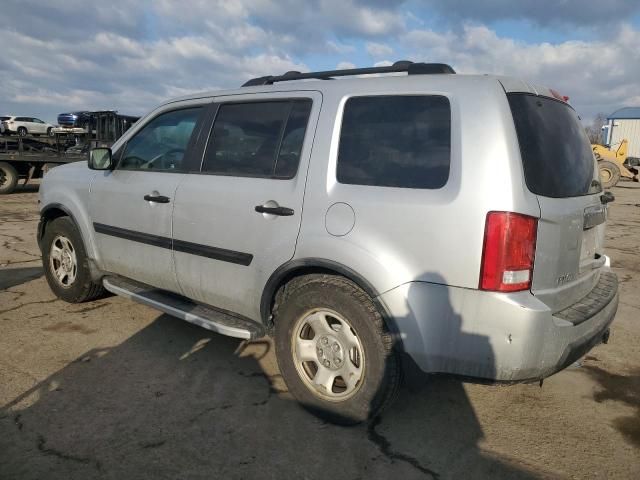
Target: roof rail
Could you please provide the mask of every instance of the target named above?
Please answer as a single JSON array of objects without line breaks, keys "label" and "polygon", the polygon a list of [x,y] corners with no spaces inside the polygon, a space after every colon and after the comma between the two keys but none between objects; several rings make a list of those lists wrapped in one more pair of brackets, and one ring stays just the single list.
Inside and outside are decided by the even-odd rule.
[{"label": "roof rail", "polygon": [[425,63],[406,61],[398,61],[390,66],[372,67],[303,73],[296,71],[291,71],[279,76],[266,76],[254,78],[241,85],[244,87],[263,85],[269,85],[278,82],[294,80],[313,79],[331,80],[335,77],[387,73],[405,72],[409,75],[438,74],[454,74],[456,73],[450,65],[439,63]]}]

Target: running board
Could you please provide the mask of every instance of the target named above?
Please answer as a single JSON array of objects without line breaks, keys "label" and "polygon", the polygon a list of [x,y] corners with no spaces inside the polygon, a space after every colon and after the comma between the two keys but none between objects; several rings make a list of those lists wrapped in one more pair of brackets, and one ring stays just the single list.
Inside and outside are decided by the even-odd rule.
[{"label": "running board", "polygon": [[110,292],[130,299],[220,334],[232,337],[250,340],[262,337],[266,334],[263,326],[249,319],[242,317],[191,301],[185,297],[127,279],[113,276],[103,277],[103,285]]}]

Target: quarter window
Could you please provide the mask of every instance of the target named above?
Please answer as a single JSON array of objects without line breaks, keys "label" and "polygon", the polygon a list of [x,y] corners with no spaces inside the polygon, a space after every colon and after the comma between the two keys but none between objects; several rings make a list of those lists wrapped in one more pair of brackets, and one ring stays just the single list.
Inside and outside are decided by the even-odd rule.
[{"label": "quarter window", "polygon": [[294,177],[297,171],[312,103],[310,99],[224,104],[220,106],[205,155],[203,166],[203,172],[225,175],[286,179]]},{"label": "quarter window", "polygon": [[337,178],[340,183],[362,185],[430,189],[437,189],[445,185],[449,177],[451,140],[451,115],[449,99],[442,96],[370,96],[350,98],[345,104],[337,164]]},{"label": "quarter window", "polygon": [[125,170],[184,171],[183,161],[188,144],[203,107],[196,107],[172,111],[160,115],[152,120],[147,124],[128,141],[118,164],[118,169]]}]

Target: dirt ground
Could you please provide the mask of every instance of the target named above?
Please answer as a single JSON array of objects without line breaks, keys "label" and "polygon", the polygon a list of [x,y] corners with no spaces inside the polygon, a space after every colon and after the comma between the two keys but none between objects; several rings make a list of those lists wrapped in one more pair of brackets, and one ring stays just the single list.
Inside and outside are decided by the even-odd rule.
[{"label": "dirt ground", "polygon": [[617,201],[611,206],[607,250],[620,281],[621,301],[609,344],[597,346],[578,364],[546,380],[542,388],[535,384],[506,387],[472,385],[451,379],[410,375],[395,404],[376,422],[347,429],[326,424],[307,413],[292,400],[278,374],[271,346],[266,340],[249,344],[218,335],[113,295],[87,304],[71,305],[55,299],[45,282],[35,238],[37,219],[37,190],[33,188],[0,197],[0,479],[172,478],[298,478],[302,479],[415,478],[640,478],[640,185],[624,183],[613,190]]}]

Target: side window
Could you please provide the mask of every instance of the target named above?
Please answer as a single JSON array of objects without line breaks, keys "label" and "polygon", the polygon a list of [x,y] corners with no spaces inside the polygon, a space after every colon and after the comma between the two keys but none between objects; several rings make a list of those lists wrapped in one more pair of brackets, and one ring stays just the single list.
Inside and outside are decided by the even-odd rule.
[{"label": "side window", "polygon": [[183,159],[190,138],[196,123],[202,111],[202,107],[194,107],[168,112],[160,115],[152,120],[147,124],[128,141],[120,158],[117,169],[123,170],[183,171]]},{"label": "side window", "polygon": [[16,117],[15,120],[17,122],[30,122],[30,119],[25,117]]},{"label": "side window", "polygon": [[41,120],[36,118],[30,119],[35,123],[43,124],[45,123]]},{"label": "side window", "polygon": [[205,155],[203,166],[203,172],[225,175],[271,178],[292,178],[296,175],[312,103],[308,98],[298,100],[270,101],[230,104],[224,104],[220,106]]},{"label": "side window", "polygon": [[337,164],[337,179],[340,183],[362,185],[411,188],[437,189],[445,185],[449,177],[451,133],[451,113],[448,98],[441,96],[371,96],[350,98],[345,104]]},{"label": "side window", "polygon": [[296,175],[301,154],[312,104],[311,100],[294,102],[285,128],[280,148],[275,167],[274,174],[275,178],[292,178]]}]

